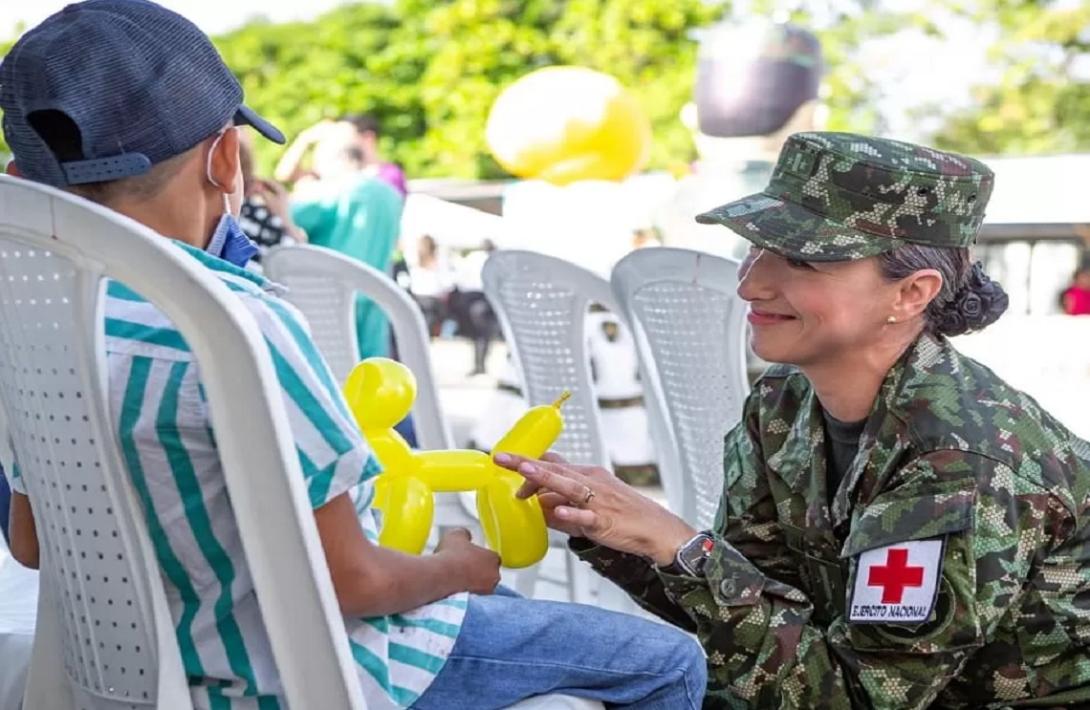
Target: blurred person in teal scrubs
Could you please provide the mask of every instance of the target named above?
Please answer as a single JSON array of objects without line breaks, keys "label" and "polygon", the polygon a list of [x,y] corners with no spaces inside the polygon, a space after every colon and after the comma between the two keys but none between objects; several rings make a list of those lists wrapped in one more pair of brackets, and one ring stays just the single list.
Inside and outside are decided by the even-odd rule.
[{"label": "blurred person in teal scrubs", "polygon": [[[371,171],[366,171],[365,157],[356,142],[354,129],[349,123],[330,124],[315,148],[313,167],[316,177],[300,179],[293,194],[292,216],[296,224],[306,232],[311,244],[330,248],[386,273],[390,272],[392,257],[397,244],[404,199],[398,191]],[[389,323],[379,308],[361,295],[357,301],[357,335],[361,358],[387,355],[389,350]]]}]

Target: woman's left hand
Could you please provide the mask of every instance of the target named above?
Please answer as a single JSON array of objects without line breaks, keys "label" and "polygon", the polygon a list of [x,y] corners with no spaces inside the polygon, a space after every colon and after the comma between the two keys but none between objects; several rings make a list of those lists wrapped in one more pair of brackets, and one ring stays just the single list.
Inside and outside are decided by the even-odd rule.
[{"label": "woman's left hand", "polygon": [[500,452],[493,457],[496,463],[523,476],[527,480],[518,493],[520,499],[538,494],[545,510],[549,526],[571,535],[578,535],[615,550],[650,557],[656,564],[665,565],[671,563],[678,548],[696,534],[696,530],[657,503],[641,494],[602,468],[569,464],[555,454],[548,454],[540,461]]}]

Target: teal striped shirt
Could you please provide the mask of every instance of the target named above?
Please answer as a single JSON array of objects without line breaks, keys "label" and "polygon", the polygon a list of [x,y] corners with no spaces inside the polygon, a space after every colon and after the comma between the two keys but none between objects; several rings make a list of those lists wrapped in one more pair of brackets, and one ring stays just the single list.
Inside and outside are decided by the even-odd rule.
[{"label": "teal striped shirt", "polygon": [[[111,407],[124,458],[147,517],[151,538],[160,564],[195,705],[200,708],[280,708],[286,706],[227,494],[215,439],[231,435],[230,423],[212,423],[201,383],[200,368],[181,335],[159,310],[120,283],[110,282],[107,289],[105,326]],[[180,243],[174,242],[217,275],[251,312],[265,338],[282,392],[311,505],[316,509],[347,491],[354,503],[365,535],[377,542],[378,523],[371,505],[378,466],[349,413],[336,382],[312,340],[302,315],[277,295],[281,288],[259,276]],[[369,708],[407,707],[426,689],[443,665],[457,637],[465,612],[467,596],[462,593],[404,614],[366,619],[345,618],[350,643]],[[21,481],[15,478],[13,488],[22,491]]]}]

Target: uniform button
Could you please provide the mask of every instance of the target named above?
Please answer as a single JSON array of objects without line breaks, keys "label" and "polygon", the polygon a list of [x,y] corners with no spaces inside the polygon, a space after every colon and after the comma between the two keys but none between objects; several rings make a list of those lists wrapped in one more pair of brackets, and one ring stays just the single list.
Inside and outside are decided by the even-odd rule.
[{"label": "uniform button", "polygon": [[726,597],[731,597],[735,595],[736,589],[734,579],[723,579],[720,584],[720,590],[722,595]]}]

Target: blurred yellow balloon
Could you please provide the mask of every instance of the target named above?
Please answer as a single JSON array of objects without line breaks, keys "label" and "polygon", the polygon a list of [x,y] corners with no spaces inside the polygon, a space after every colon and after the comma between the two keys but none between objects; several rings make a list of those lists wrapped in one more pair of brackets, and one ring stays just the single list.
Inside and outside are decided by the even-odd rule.
[{"label": "blurred yellow balloon", "polygon": [[650,122],[635,98],[612,77],[590,69],[570,66],[556,66],[537,70],[521,78],[504,90],[492,106],[486,128],[486,139],[493,156],[509,172],[523,178],[545,180],[560,186],[580,180],[622,180],[643,167],[649,156],[651,145]]}]

